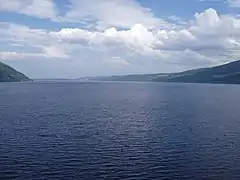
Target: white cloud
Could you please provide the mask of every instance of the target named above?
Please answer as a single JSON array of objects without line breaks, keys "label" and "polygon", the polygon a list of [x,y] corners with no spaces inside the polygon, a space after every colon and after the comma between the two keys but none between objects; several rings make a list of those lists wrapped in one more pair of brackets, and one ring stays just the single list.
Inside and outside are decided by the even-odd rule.
[{"label": "white cloud", "polygon": [[89,21],[92,27],[99,29],[105,29],[109,27],[113,27],[130,28],[135,24],[142,23],[146,28],[151,28],[170,27],[171,25],[162,19],[155,17],[151,10],[147,8],[141,6],[137,1],[133,0],[70,0],[70,7],[66,14],[60,14],[57,6],[53,0],[0,0],[0,11],[13,12],[30,16],[43,19],[49,19],[53,21],[62,22],[72,22],[84,24],[89,26]]},{"label": "white cloud", "polygon": [[239,8],[240,6],[240,0],[197,0],[200,2],[222,2],[228,4],[229,7],[234,8]]},{"label": "white cloud", "polygon": [[28,44],[32,46],[38,46],[43,42],[49,42],[49,40],[47,36],[47,30],[41,29],[36,29],[30,28],[26,26],[17,24],[9,23],[1,23],[0,21],[0,32],[1,36],[9,42],[17,42],[17,44],[21,43],[22,44]]},{"label": "white cloud", "polygon": [[0,52],[0,60],[18,60],[32,58],[44,57],[44,55],[39,53],[30,53],[14,52]]},{"label": "white cloud", "polygon": [[49,32],[49,35],[57,40],[61,42],[70,42],[84,44],[106,44],[104,45],[110,44],[108,45],[115,44],[123,44],[127,46],[132,46],[141,47],[150,46],[151,44],[154,40],[154,34],[141,24],[135,24],[131,29],[127,30],[118,30],[115,28],[109,28],[102,32],[96,31],[92,31],[81,29],[69,29],[71,28],[63,29],[59,30],[61,31],[55,32]]},{"label": "white cloud", "polygon": [[83,20],[97,23],[96,24],[96,28],[101,29],[105,29],[113,26],[114,27],[130,28],[134,25],[140,23],[144,25],[144,26],[148,28],[165,27],[170,25],[167,22],[161,19],[154,16],[150,9],[141,6],[137,1],[133,0],[80,0],[82,1],[76,0],[70,0],[72,4],[71,9],[66,15],[66,18],[73,20]]},{"label": "white cloud", "polygon": [[3,52],[1,56],[3,60],[4,58],[8,60],[21,59],[25,59],[29,57],[55,58],[67,58],[68,56],[64,49],[63,49],[58,45],[54,39],[51,40],[51,38],[48,34],[48,31],[43,29],[32,29],[28,27],[21,25],[14,24],[8,23],[0,23],[0,33],[4,38],[2,39],[12,44],[10,45],[13,47],[20,47],[20,52],[24,48],[26,49],[31,48],[29,49],[33,49],[38,52],[37,53],[33,53],[15,52],[17,53],[11,52]]},{"label": "white cloud", "polygon": [[40,18],[45,19],[52,19],[52,20],[56,19],[57,15],[57,10],[55,5],[53,1],[51,0],[0,0],[0,11],[16,12],[17,13],[23,14]]},{"label": "white cloud", "polygon": [[214,9],[209,9],[203,12],[195,14],[195,20],[190,27],[184,27],[179,30],[149,30],[141,24],[135,24],[130,30],[118,30],[115,28],[109,28],[102,32],[96,31],[91,32],[91,31],[80,29],[63,29],[57,32],[50,32],[51,36],[63,42],[71,42],[88,45],[89,46],[97,44],[107,46],[110,48],[114,46],[123,46],[135,52],[142,53],[151,53],[148,55],[156,54],[156,51],[182,51],[189,49],[204,54],[211,55],[210,52],[216,55],[218,50],[230,51],[239,48],[240,36],[240,20],[230,16],[219,16]]},{"label": "white cloud", "polygon": [[240,0],[227,0],[229,4],[230,7],[240,8]]},{"label": "white cloud", "polygon": [[127,60],[123,59],[120,57],[111,57],[113,58],[105,59],[104,58],[104,62],[110,65],[115,67],[124,66],[129,66],[130,64]]},{"label": "white cloud", "polygon": [[[3,51],[0,55],[0,60],[31,59],[57,59],[62,62],[63,60],[69,63],[69,68],[73,68],[78,74],[77,67],[87,75],[92,70],[97,75],[101,75],[106,72],[110,74],[121,73],[145,73],[174,71],[220,64],[227,61],[240,59],[240,18],[229,15],[220,15],[213,9],[208,9],[200,13],[196,13],[192,20],[182,24],[176,28],[168,28],[170,24],[154,16],[151,11],[142,7],[137,3],[133,1],[116,1],[105,0],[79,1],[71,0],[74,5],[69,13],[66,14],[65,18],[94,21],[97,28],[88,29],[84,28],[70,28],[68,27],[57,30],[37,29],[30,28],[26,26],[7,23],[0,23],[0,33],[2,37],[0,43],[18,44],[13,49],[19,48],[18,51]],[[103,7],[104,13],[100,11],[99,7],[89,6],[94,2],[99,3]],[[119,9],[113,8],[126,8],[122,16]],[[180,22],[180,19],[174,16],[170,19]],[[126,18],[129,14],[134,16]],[[113,3],[119,3],[118,7]],[[82,7],[84,11],[80,11]],[[114,10],[116,14],[112,13]]]},{"label": "white cloud", "polygon": [[55,45],[51,45],[49,46],[43,47],[43,51],[45,56],[48,58],[67,58],[69,57],[63,49],[60,49],[62,48],[56,45],[54,46]]}]

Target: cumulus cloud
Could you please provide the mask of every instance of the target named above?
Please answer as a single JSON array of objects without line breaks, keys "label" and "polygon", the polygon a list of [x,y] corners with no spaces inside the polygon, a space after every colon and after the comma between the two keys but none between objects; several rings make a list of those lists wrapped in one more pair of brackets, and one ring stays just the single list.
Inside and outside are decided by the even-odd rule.
[{"label": "cumulus cloud", "polygon": [[[81,29],[62,29],[57,32],[50,32],[49,35],[61,42],[73,42],[87,45],[91,45],[95,44],[107,46],[118,46],[122,45],[127,48],[142,53],[151,51],[155,53],[154,51],[183,51],[188,49],[209,56],[217,55],[218,51],[229,51],[238,49],[240,44],[240,19],[229,16],[221,16],[213,9],[208,9],[201,13],[195,13],[195,19],[189,27],[184,27],[177,30],[150,30],[142,24],[135,24],[130,30],[118,30],[115,28],[109,28],[102,32],[96,31],[92,31]],[[208,53],[212,52],[212,54]]]},{"label": "cumulus cloud", "polygon": [[55,32],[49,32],[49,35],[57,40],[61,42],[73,42],[83,44],[101,44],[110,45],[115,44],[115,45],[119,44],[123,44],[127,46],[134,46],[139,47],[150,46],[151,44],[154,40],[154,32],[150,31],[145,27],[141,24],[135,24],[131,29],[127,30],[117,30],[117,29],[113,27],[109,28],[102,32],[96,31],[92,31],[81,29],[75,29],[77,28],[71,29],[70,28],[64,29],[59,30],[61,31]]}]

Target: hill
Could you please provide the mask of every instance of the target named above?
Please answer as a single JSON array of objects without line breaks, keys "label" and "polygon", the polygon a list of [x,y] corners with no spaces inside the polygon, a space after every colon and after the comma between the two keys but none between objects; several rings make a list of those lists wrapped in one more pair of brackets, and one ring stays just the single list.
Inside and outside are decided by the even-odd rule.
[{"label": "hill", "polygon": [[194,83],[211,83],[232,84],[240,84],[240,61],[237,61],[219,66],[208,68],[204,68],[192,70],[176,73],[168,73],[150,74],[134,75],[116,76],[102,77],[90,78],[90,80],[114,81],[143,81],[164,82],[173,82]]},{"label": "hill", "polygon": [[9,66],[1,62],[0,63],[0,82],[12,82],[29,81],[30,79],[28,77],[21,73]]}]

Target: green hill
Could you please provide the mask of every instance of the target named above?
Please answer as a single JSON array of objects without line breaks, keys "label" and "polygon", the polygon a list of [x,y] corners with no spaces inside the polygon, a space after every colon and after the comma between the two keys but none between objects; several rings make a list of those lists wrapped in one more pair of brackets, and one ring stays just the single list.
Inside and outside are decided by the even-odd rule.
[{"label": "green hill", "polygon": [[17,71],[11,67],[1,62],[0,63],[0,82],[12,82],[29,81],[30,79],[28,77],[21,73]]},{"label": "green hill", "polygon": [[164,82],[173,82],[194,83],[211,83],[232,84],[240,84],[240,61],[236,61],[226,64],[210,68],[204,68],[192,70],[176,73],[170,73],[148,74],[136,75],[114,76],[104,77],[88,78],[91,80],[114,81],[143,81]]}]

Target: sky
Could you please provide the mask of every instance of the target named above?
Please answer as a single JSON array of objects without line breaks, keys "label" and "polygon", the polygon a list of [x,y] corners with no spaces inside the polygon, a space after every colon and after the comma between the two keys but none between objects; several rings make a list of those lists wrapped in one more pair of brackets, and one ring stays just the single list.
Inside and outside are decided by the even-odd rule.
[{"label": "sky", "polygon": [[0,0],[0,60],[33,78],[76,78],[80,77],[148,73],[175,72],[191,69],[219,65],[240,59],[240,0]]}]

